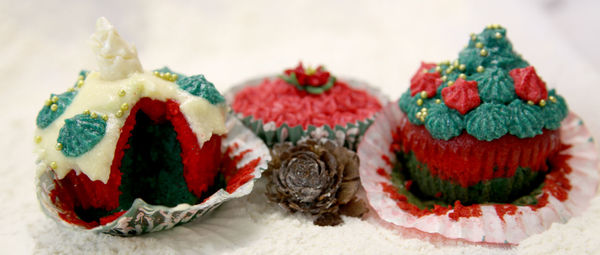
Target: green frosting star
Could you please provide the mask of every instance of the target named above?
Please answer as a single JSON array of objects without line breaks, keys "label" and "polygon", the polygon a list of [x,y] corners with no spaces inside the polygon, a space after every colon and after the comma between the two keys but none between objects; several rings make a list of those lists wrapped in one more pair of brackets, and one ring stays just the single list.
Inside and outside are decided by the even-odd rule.
[{"label": "green frosting star", "polygon": [[449,108],[443,104],[434,104],[436,103],[430,105],[428,109],[428,115],[425,122],[425,127],[434,138],[444,140],[448,140],[452,138],[461,134],[464,127],[464,122],[462,116],[458,111]]},{"label": "green frosting star", "polygon": [[510,113],[511,118],[509,124],[509,133],[516,136],[520,138],[526,138],[533,137],[537,135],[542,134],[542,129],[544,125],[544,121],[541,112],[540,106],[530,105],[517,98],[508,105],[508,109]]},{"label": "green frosting star", "polygon": [[510,119],[510,113],[508,107],[502,104],[484,103],[473,110],[466,115],[466,128],[468,133],[480,140],[491,141],[500,138],[508,132],[508,126]]}]

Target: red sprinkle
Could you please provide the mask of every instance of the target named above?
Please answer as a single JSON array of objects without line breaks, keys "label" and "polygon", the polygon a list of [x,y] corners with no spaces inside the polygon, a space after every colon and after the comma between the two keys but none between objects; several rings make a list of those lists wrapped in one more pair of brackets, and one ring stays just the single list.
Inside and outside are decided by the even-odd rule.
[{"label": "red sprinkle", "polygon": [[529,66],[524,68],[517,68],[510,71],[509,75],[513,78],[514,82],[515,92],[521,99],[525,100],[532,101],[537,104],[540,100],[548,98],[548,93],[546,87],[546,85],[540,78],[537,74],[533,66]]},{"label": "red sprinkle", "polygon": [[452,219],[456,221],[460,218],[478,217],[482,215],[482,212],[479,204],[475,204],[468,206],[464,206],[457,200],[454,205],[453,212],[451,212],[448,216]]},{"label": "red sprinkle", "polygon": [[390,159],[387,155],[382,155],[381,157],[387,165],[392,166],[392,163]]},{"label": "red sprinkle", "polygon": [[445,104],[450,108],[455,109],[464,115],[470,110],[478,106],[481,101],[478,92],[477,81],[467,81],[461,78],[458,78],[453,85],[442,89],[442,96]]},{"label": "red sprinkle", "polygon": [[411,180],[406,180],[404,183],[406,190],[410,191],[411,185],[412,187],[413,181]]},{"label": "red sprinkle", "polygon": [[499,218],[503,221],[504,221],[504,215],[509,214],[507,215],[512,215],[516,214],[518,208],[517,207],[517,206],[510,204],[494,204],[494,207]]},{"label": "red sprinkle", "polygon": [[332,127],[366,119],[381,109],[381,105],[377,99],[364,91],[352,88],[344,82],[337,81],[331,89],[319,95],[310,94],[291,85],[280,79],[266,79],[260,84],[256,86],[247,86],[235,95],[235,99],[232,105],[233,110],[246,116],[252,116],[256,119],[260,119],[265,123],[273,121],[278,127],[286,123],[291,127],[300,125],[305,129],[310,125],[319,127],[326,125]]},{"label": "red sprinkle", "polygon": [[378,175],[379,175],[386,178],[386,179],[390,179],[392,177],[382,168],[378,168],[376,171]]}]

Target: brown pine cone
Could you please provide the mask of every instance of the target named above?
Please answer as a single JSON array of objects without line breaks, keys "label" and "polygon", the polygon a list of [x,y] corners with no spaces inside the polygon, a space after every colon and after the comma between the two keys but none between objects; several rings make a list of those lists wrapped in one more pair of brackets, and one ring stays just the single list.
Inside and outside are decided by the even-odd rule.
[{"label": "brown pine cone", "polygon": [[340,213],[348,216],[361,217],[367,210],[366,205],[355,197],[360,184],[358,171],[359,159],[355,153],[328,140],[319,141],[310,139],[300,142],[295,146],[290,143],[277,144],[272,148],[272,160],[269,164],[269,168],[266,174],[269,179],[267,186],[267,197],[272,201],[293,212],[299,211],[317,216],[314,224],[324,226],[328,225],[333,226],[342,223]]}]

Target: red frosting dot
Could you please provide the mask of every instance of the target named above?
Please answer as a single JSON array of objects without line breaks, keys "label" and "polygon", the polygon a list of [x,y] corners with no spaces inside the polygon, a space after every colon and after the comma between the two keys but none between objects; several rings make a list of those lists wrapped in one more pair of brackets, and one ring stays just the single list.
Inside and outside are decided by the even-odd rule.
[{"label": "red frosting dot", "polygon": [[509,74],[513,78],[514,82],[515,91],[518,96],[523,100],[532,101],[537,104],[541,99],[547,98],[548,94],[545,83],[540,78],[537,74],[533,66],[529,66],[524,68],[518,68],[511,70]]},{"label": "red frosting dot", "polygon": [[467,81],[461,78],[460,78],[455,81],[453,85],[442,89],[442,96],[445,104],[450,108],[458,110],[462,115],[466,114],[470,110],[478,106],[481,101],[478,92],[477,81]]},{"label": "red frosting dot", "polygon": [[429,70],[437,65],[434,63],[428,63],[422,62],[420,67],[413,77],[411,79],[410,92],[411,90],[411,97],[423,91],[427,92],[427,97],[432,97],[436,94],[438,86],[441,85],[442,81],[438,72],[429,73],[428,70]]}]

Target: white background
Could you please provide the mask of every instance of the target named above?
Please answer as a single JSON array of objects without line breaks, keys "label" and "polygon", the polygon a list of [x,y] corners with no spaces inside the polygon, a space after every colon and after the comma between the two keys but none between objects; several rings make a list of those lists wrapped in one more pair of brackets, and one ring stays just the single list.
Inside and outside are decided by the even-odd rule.
[{"label": "white background", "polygon": [[[596,138],[600,139],[599,99],[600,88],[600,54],[598,43],[600,28],[599,3],[591,1],[546,0],[542,1],[369,1],[162,1],[31,1],[1,0],[0,5],[0,110],[1,126],[0,203],[0,249],[17,253],[54,252],[61,247],[72,252],[88,249],[99,252],[168,251],[187,249],[200,251],[221,250],[243,253],[343,252],[416,253],[453,253],[490,251],[508,253],[542,250],[560,252],[591,251],[600,249],[600,200],[596,198],[592,207],[584,216],[532,238],[516,249],[475,246],[460,247],[463,243],[440,243],[421,241],[413,237],[374,227],[372,223],[351,220],[342,228],[325,230],[311,227],[302,217],[287,217],[278,211],[267,210],[267,219],[249,219],[259,231],[245,241],[213,241],[190,238],[203,235],[204,224],[196,224],[163,234],[133,239],[119,239],[63,230],[43,216],[35,199],[33,182],[34,162],[32,139],[36,115],[49,93],[63,91],[74,83],[80,69],[95,69],[94,58],[87,43],[98,16],[106,16],[127,40],[136,44],[141,62],[145,69],[154,69],[167,65],[172,69],[189,75],[202,73],[222,91],[237,83],[260,75],[274,73],[293,66],[300,60],[312,65],[325,64],[335,75],[356,77],[377,86],[392,99],[398,99],[422,60],[435,62],[454,59],[473,31],[479,33],[486,24],[498,23],[506,27],[514,48],[532,64],[547,83],[565,97],[571,109],[582,117]],[[211,222],[218,221],[219,216],[237,217],[233,205],[227,205]],[[229,239],[240,238],[234,230]],[[178,243],[175,237],[183,237]]]}]

